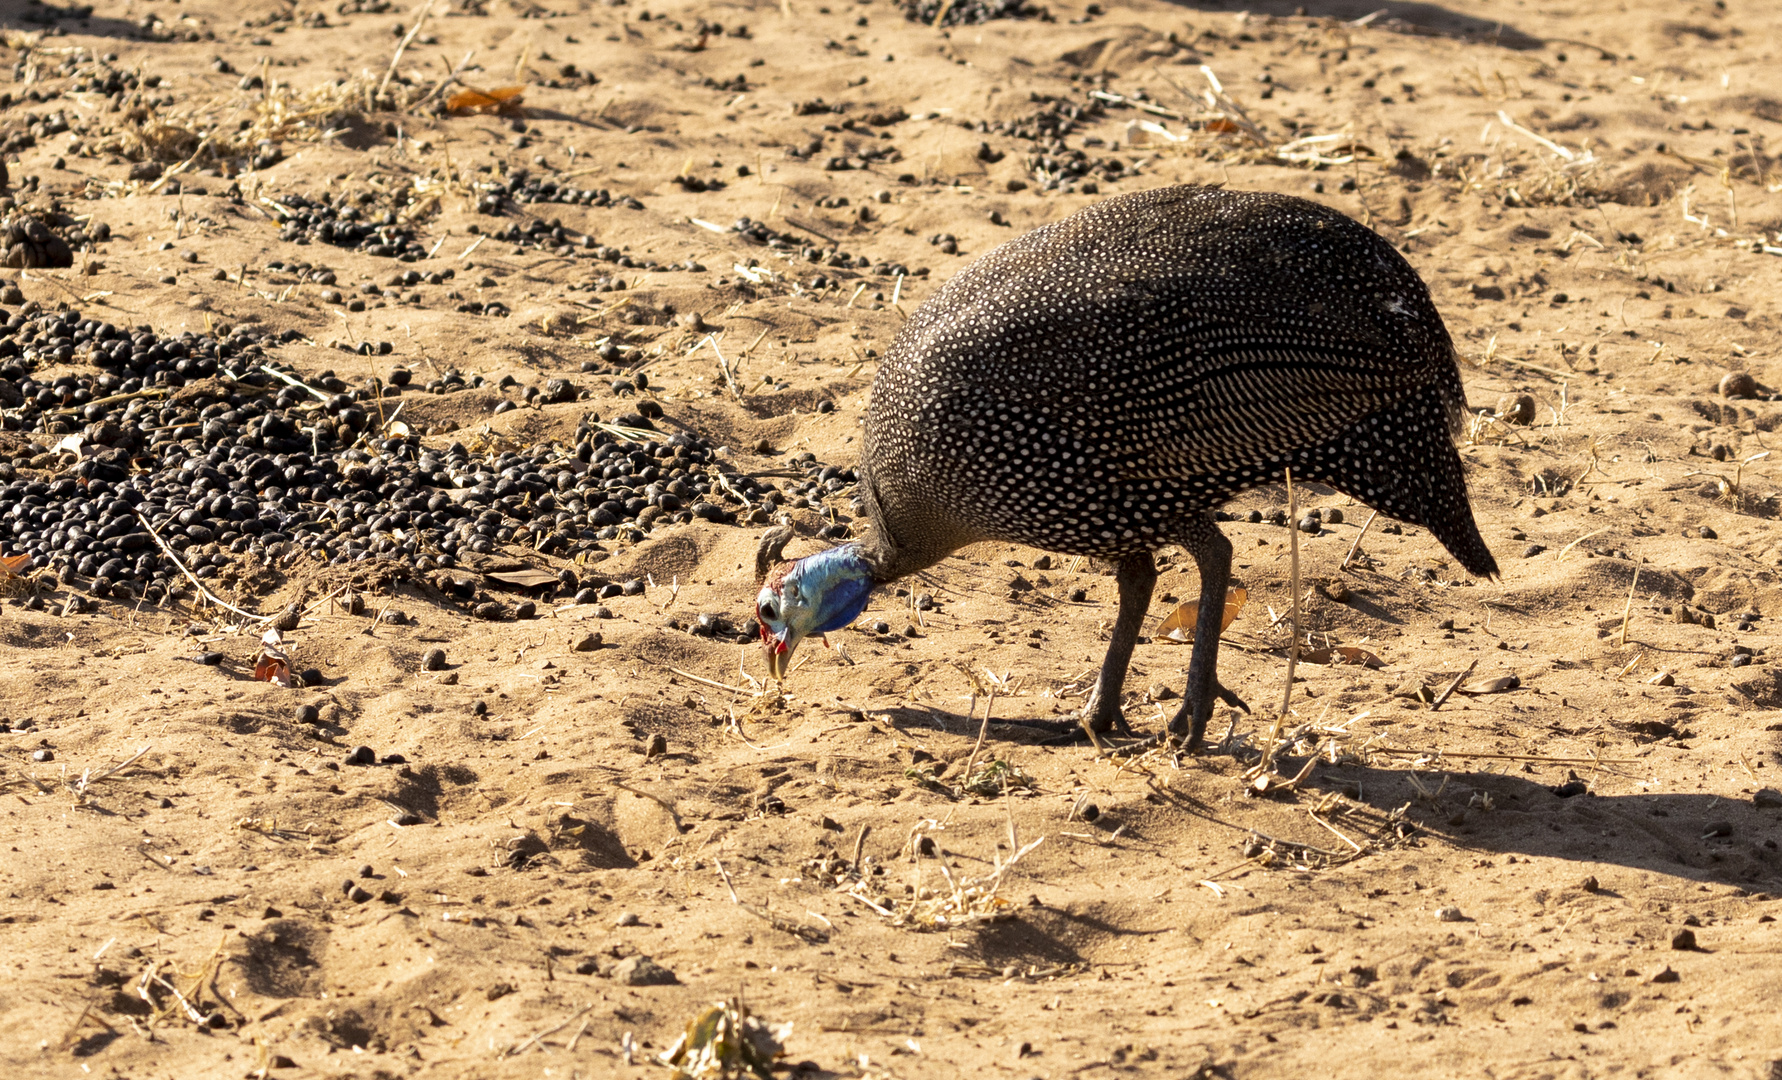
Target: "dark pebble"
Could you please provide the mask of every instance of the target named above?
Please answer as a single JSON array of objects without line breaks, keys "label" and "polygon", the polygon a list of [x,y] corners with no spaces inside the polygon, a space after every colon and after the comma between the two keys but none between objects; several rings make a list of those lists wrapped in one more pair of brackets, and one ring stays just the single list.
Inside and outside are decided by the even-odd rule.
[{"label": "dark pebble", "polygon": [[377,757],[375,753],[370,747],[362,745],[357,747],[344,759],[344,763],[350,765],[370,765],[375,764]]},{"label": "dark pebble", "polygon": [[426,671],[439,671],[445,669],[447,661],[445,651],[439,648],[431,648],[423,655],[421,663],[422,669]]},{"label": "dark pebble", "polygon": [[1671,939],[1671,948],[1676,951],[1698,951],[1699,947],[1693,930],[1685,928],[1676,932]]},{"label": "dark pebble", "polygon": [[201,654],[198,658],[198,662],[206,666],[219,666],[225,661],[225,654],[218,652],[208,652]]},{"label": "dark pebble", "polygon": [[1069,596],[1070,601],[1079,603],[1086,602],[1088,598],[1087,591],[1082,588],[1072,589]]},{"label": "dark pebble", "polygon": [[1710,526],[1702,525],[1698,531],[1700,537],[1704,539],[1717,539],[1719,534]]},{"label": "dark pebble", "polygon": [[296,719],[299,724],[313,725],[319,722],[320,718],[319,708],[313,704],[305,704],[299,706],[296,711]]},{"label": "dark pebble", "polygon": [[30,756],[32,761],[41,763],[55,760],[55,755],[53,751],[49,749],[39,749],[32,752]]}]

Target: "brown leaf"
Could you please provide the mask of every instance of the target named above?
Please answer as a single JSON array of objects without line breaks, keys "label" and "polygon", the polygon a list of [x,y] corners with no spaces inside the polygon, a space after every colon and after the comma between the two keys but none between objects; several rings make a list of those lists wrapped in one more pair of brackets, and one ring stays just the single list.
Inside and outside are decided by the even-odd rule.
[{"label": "brown leaf", "polygon": [[556,575],[543,570],[531,569],[513,571],[486,573],[484,577],[523,588],[530,588],[557,584],[559,579]]},{"label": "brown leaf", "polygon": [[292,684],[291,672],[288,662],[281,656],[276,656],[263,653],[255,665],[254,676],[255,680],[271,682],[282,687],[289,688]]},{"label": "brown leaf", "polygon": [[462,116],[494,113],[507,116],[523,116],[523,86],[509,86],[487,91],[468,88],[451,95],[447,100],[447,111],[454,116]]},{"label": "brown leaf", "polygon": [[1351,646],[1341,646],[1333,648],[1302,650],[1298,656],[1301,662],[1319,665],[1357,665],[1375,669],[1386,667],[1385,662],[1376,655],[1366,650]]},{"label": "brown leaf", "polygon": [[32,562],[32,556],[28,554],[0,557],[0,578],[20,576],[31,568]]},{"label": "brown leaf", "polygon": [[1474,695],[1498,693],[1518,688],[1522,685],[1518,676],[1508,675],[1471,681],[1463,684],[1457,688],[1460,693]]},{"label": "brown leaf", "polygon": [[[1188,643],[1194,641],[1194,632],[1198,617],[1198,600],[1192,600],[1181,604],[1159,624],[1154,635],[1157,640],[1178,643]],[[1247,590],[1241,586],[1229,588],[1224,608],[1220,630],[1221,634],[1232,624],[1247,602]]]}]

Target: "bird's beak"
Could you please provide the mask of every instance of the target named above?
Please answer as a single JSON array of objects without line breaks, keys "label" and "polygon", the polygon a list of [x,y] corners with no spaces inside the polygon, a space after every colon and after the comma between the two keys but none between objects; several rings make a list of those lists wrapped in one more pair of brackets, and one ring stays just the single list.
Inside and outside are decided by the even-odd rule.
[{"label": "bird's beak", "polygon": [[790,665],[791,656],[797,645],[799,640],[789,628],[778,635],[764,635],[763,641],[769,675],[776,680],[783,681]]}]

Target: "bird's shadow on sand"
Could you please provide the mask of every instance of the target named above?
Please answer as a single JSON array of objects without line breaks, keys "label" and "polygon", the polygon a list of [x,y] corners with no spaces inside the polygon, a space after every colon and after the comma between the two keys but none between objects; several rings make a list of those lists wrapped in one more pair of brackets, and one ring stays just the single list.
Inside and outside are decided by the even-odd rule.
[{"label": "bird's shadow on sand", "polygon": [[[1532,776],[1481,771],[1418,771],[1353,764],[1317,765],[1302,791],[1277,797],[1306,807],[1333,792],[1385,816],[1404,806],[1420,831],[1454,848],[1479,854],[1562,859],[1597,865],[1608,864],[1700,882],[1782,894],[1782,809],[1757,807],[1751,799],[1706,794],[1662,793],[1596,795],[1582,782],[1551,783]],[[1283,775],[1298,770],[1299,764],[1286,759],[1278,764]]]},{"label": "bird's shadow on sand", "polygon": [[1366,25],[1423,35],[1453,37],[1492,44],[1519,51],[1538,49],[1545,45],[1542,40],[1501,21],[1464,14],[1441,5],[1421,2],[1393,2],[1389,0],[1173,0],[1178,6],[1208,13],[1236,13],[1243,11],[1255,16],[1330,18],[1348,22],[1373,16]]},{"label": "bird's shadow on sand", "polygon": [[[1702,882],[1782,894],[1782,808],[1758,808],[1750,798],[1674,793],[1596,795],[1582,783],[1560,784],[1527,774],[1478,771],[1396,769],[1350,763],[1315,766],[1301,790],[1270,797],[1276,805],[1308,804],[1332,792],[1384,816],[1408,804],[1418,830],[1456,848],[1479,853],[1556,858],[1600,865],[1605,863]],[[993,720],[983,761],[999,753],[992,747],[1078,744],[1088,753],[1075,718]],[[939,729],[956,735],[975,736],[982,719],[904,705],[880,712],[899,731],[915,737]],[[1214,815],[1191,795],[1164,789],[1178,808],[1248,829],[1240,815]],[[1276,764],[1281,775],[1293,775],[1305,762],[1282,758]],[[1133,821],[1126,832],[1134,841],[1145,841],[1145,822]],[[1235,778],[1203,777],[1203,781],[1236,784]],[[1182,761],[1192,771],[1194,758]]]}]

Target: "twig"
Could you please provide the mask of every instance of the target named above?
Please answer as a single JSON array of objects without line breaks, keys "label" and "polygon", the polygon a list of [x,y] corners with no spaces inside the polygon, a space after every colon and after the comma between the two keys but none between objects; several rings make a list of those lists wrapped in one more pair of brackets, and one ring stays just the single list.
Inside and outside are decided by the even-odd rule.
[{"label": "twig", "polygon": [[860,872],[861,862],[863,855],[866,840],[871,830],[870,824],[863,823],[860,828],[855,840],[851,862],[856,872]]},{"label": "twig", "polygon": [[991,711],[998,687],[993,684],[988,690],[985,711],[976,743],[967,761],[962,777],[962,784],[969,784],[975,759],[985,742],[990,721]]},{"label": "twig", "polygon": [[1339,565],[1339,570],[1346,570],[1359,551],[1361,543],[1378,512],[1374,509],[1369,515],[1348,551]]},{"label": "twig", "polygon": [[1369,747],[1369,753],[1383,753],[1414,757],[1457,757],[1473,759],[1486,759],[1562,765],[1639,765],[1639,759],[1613,759],[1593,757],[1575,758],[1483,752],[1468,752],[1441,750],[1420,750],[1386,747]]},{"label": "twig", "polygon": [[374,97],[381,98],[395,72],[403,53],[416,36],[430,13],[434,0],[426,0],[414,25],[401,40],[395,50],[389,65]]},{"label": "twig", "polygon": [[1618,648],[1625,647],[1626,637],[1631,611],[1631,604],[1639,577],[1640,567],[1635,568],[1626,599],[1618,639]]},{"label": "twig", "polygon": [[1456,690],[1460,684],[1474,669],[1478,661],[1476,657],[1467,667],[1452,680],[1435,698],[1430,705],[1432,711],[1440,708]]},{"label": "twig", "polygon": [[1288,504],[1287,524],[1290,530],[1290,576],[1292,593],[1291,602],[1291,629],[1292,636],[1289,650],[1286,682],[1280,716],[1284,718],[1289,710],[1294,675],[1299,655],[1300,603],[1301,584],[1298,535],[1299,531],[1296,519],[1296,490],[1293,483],[1290,467],[1286,472]]},{"label": "twig", "polygon": [[145,746],[126,760],[115,765],[96,776],[88,778],[83,777],[79,784],[81,790],[105,780],[129,767],[149,752],[152,748],[152,744]]},{"label": "twig", "polygon": [[499,1060],[522,1053],[545,1038],[562,1030],[594,1008],[596,1003],[588,1003],[560,1023],[529,1038],[523,1042],[512,1045],[499,1056]]},{"label": "twig", "polygon": [[1572,151],[1513,121],[1505,111],[1499,110],[1497,115],[1499,122],[1512,130],[1533,140],[1568,162],[1577,161],[1577,155]]},{"label": "twig", "polygon": [[1607,531],[1610,526],[1605,526],[1582,535],[1568,544],[1556,555],[1555,560],[1562,559],[1573,550],[1576,546],[1584,541]]},{"label": "twig", "polygon": [[261,365],[260,370],[265,373],[284,382],[293,387],[306,391],[314,396],[320,401],[325,402],[329,399],[328,395],[287,374],[280,372],[267,365]]},{"label": "twig", "polygon": [[145,516],[139,511],[133,509],[132,513],[143,525],[162,552],[174,563],[199,591],[202,595],[216,605],[254,622],[265,623],[277,618],[279,614],[267,615],[257,615],[246,611],[224,601],[209,590],[204,584],[166,543]]},{"label": "twig", "polygon": [[667,669],[676,674],[714,688],[721,689],[734,693],[752,696],[759,696],[759,692],[733,686],[705,678],[677,668],[670,667]]}]

